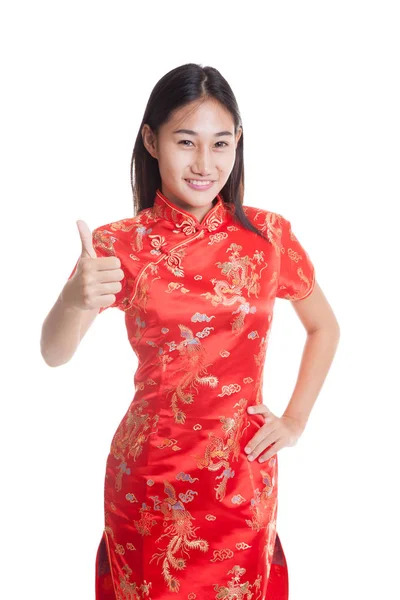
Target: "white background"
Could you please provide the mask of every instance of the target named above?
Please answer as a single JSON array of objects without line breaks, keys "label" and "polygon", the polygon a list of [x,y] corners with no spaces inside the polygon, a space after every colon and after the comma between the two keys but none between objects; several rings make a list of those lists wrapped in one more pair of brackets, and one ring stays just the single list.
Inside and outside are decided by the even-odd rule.
[{"label": "white background", "polygon": [[[76,219],[84,219],[91,228],[133,215],[130,181],[130,158],[144,109],[153,86],[168,71],[188,61],[216,67],[230,83],[239,104],[244,126],[245,204],[275,210],[290,219],[295,233],[313,260],[318,280],[340,323],[341,338],[337,354],[299,444],[279,451],[279,494],[278,529],[289,567],[290,600],[344,600],[400,597],[398,574],[399,506],[398,482],[399,346],[399,118],[399,23],[397,2],[366,1],[247,3],[221,2],[108,2],[71,2],[14,2],[1,9],[1,93],[2,302],[1,474],[2,594],[10,600],[35,596],[44,600],[94,600],[95,553],[103,530],[103,490],[105,463],[112,435],[133,397],[133,376],[137,363],[125,333],[123,313],[115,309],[98,316],[70,363],[52,370],[41,358],[39,343],[42,323],[64,285],[81,251]],[[264,401],[274,413],[282,413],[293,390],[306,334],[289,301],[277,300],[265,369]]]}]

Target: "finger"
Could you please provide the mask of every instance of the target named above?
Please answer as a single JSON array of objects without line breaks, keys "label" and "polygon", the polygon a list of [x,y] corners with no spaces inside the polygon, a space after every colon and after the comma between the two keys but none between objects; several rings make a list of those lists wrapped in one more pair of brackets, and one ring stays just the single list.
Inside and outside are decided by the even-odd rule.
[{"label": "finger", "polygon": [[261,463],[266,461],[274,455],[280,450],[285,447],[285,445],[281,437],[279,440],[265,453],[260,456],[259,461]]},{"label": "finger", "polygon": [[281,421],[272,414],[273,419],[269,422],[262,425],[255,434],[252,439],[247,442],[245,449],[245,451],[249,453],[253,451],[257,446],[259,444],[263,442],[263,440],[268,439],[270,435],[277,431],[277,433],[282,426]]},{"label": "finger", "polygon": [[276,441],[280,437],[278,429],[275,429],[271,431],[263,430],[261,428],[260,432],[262,431],[262,437],[257,437],[257,433],[245,449],[246,453],[248,448],[250,448],[250,452],[248,455],[248,460],[254,460],[263,451],[270,445]]},{"label": "finger", "polygon": [[251,414],[260,414],[271,415],[273,414],[266,405],[262,404],[257,404],[259,405],[253,405],[249,406],[247,410]]},{"label": "finger", "polygon": [[85,221],[81,220],[76,221],[81,241],[82,245],[81,257],[97,258],[97,255],[93,247],[92,233]]}]

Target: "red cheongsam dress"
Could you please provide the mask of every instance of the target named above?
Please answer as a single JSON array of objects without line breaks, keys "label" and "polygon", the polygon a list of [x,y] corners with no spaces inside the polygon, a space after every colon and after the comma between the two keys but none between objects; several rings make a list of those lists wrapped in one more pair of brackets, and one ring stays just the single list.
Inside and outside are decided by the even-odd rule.
[{"label": "red cheongsam dress", "polygon": [[93,233],[93,245],[98,256],[118,256],[125,276],[113,306],[124,311],[128,338],[139,363],[134,376],[134,395],[113,436],[106,464],[104,492],[104,529],[97,551],[95,567],[96,600],[251,600],[288,600],[288,573],[285,557],[277,531],[278,454],[263,463],[248,460],[244,448],[264,422],[263,414],[248,414],[247,406],[262,403],[263,370],[276,297],[292,300],[303,299],[311,293],[315,280],[313,263],[291,230],[291,223],[278,213],[243,205],[247,218],[264,233],[265,239],[243,227],[234,217],[233,205],[225,203],[220,193],[201,223],[192,214],[172,203],[157,189],[153,206],[131,217],[96,228]]}]

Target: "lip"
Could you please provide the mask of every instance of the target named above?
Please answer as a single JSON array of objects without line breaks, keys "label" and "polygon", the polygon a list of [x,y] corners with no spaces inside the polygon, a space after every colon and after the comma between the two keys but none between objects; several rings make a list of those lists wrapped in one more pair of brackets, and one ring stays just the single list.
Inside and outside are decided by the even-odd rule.
[{"label": "lip", "polygon": [[214,180],[203,179],[202,181],[202,179],[192,178],[185,178],[186,182],[187,181],[189,180],[202,182],[207,181],[214,182]]},{"label": "lip", "polygon": [[205,180],[193,179],[193,181],[197,181],[199,182],[206,181],[210,181],[210,184],[208,185],[203,185],[201,186],[192,184],[188,179],[185,179],[185,180],[190,188],[202,191],[200,190],[206,190],[210,189],[213,185],[214,184],[214,180]]}]

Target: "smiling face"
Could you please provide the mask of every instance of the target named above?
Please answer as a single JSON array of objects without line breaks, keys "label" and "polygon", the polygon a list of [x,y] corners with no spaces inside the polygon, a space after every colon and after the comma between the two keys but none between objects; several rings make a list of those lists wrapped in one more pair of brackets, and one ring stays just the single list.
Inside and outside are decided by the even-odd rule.
[{"label": "smiling face", "polygon": [[[167,122],[160,127],[158,135],[154,135],[150,127],[146,123],[142,129],[142,136],[145,147],[158,162],[162,184],[161,191],[171,202],[193,214],[201,221],[212,207],[212,201],[224,186],[229,177],[235,162],[237,144],[241,135],[241,127],[235,137],[233,117],[230,112],[216,100],[209,99],[201,102],[195,101],[175,111]],[[197,189],[191,185],[190,180],[200,180],[211,184]]]}]

